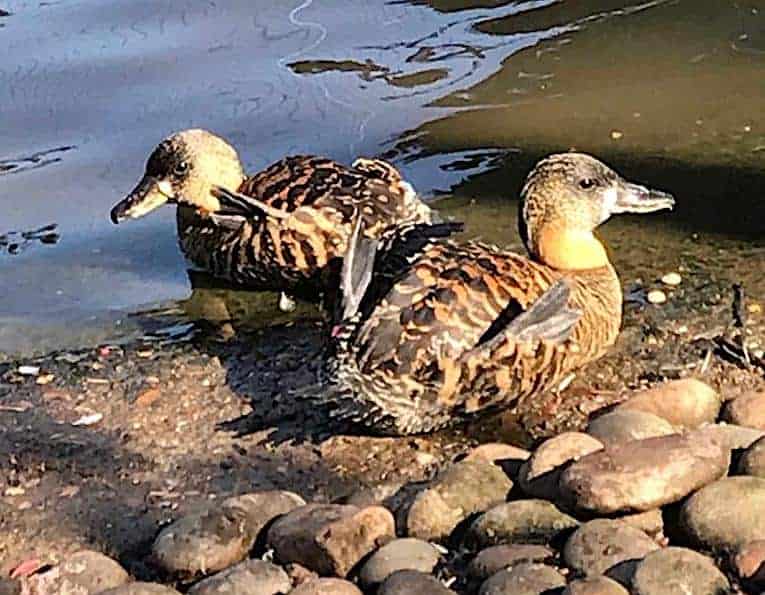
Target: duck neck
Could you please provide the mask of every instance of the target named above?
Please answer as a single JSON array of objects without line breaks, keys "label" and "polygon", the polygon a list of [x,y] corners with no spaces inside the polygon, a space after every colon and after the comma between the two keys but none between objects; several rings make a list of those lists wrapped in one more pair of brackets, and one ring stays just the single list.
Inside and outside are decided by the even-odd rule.
[{"label": "duck neck", "polygon": [[578,271],[611,267],[604,245],[589,231],[585,231],[565,229],[555,226],[544,226],[535,239],[535,254],[540,261],[553,268],[565,271]]}]

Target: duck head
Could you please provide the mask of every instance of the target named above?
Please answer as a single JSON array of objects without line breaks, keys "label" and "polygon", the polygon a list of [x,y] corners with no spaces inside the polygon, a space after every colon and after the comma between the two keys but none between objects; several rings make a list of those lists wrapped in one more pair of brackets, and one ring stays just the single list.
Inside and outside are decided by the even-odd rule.
[{"label": "duck head", "polygon": [[135,188],[111,210],[111,219],[115,224],[127,219],[139,218],[167,203],[190,207],[204,213],[214,212],[221,206],[211,192],[216,185],[236,192],[244,179],[244,172],[237,152],[226,141],[210,132],[198,128],[175,133],[161,142],[152,153],[147,161],[144,175]]},{"label": "duck head", "polygon": [[616,213],[648,213],[664,209],[672,209],[675,201],[670,194],[627,181],[605,164],[590,155],[579,153],[563,153],[549,156],[540,161],[528,176],[521,193],[521,214],[520,219],[521,235],[531,255],[538,260],[554,268],[569,270],[597,268],[609,264],[604,247],[592,232]]}]

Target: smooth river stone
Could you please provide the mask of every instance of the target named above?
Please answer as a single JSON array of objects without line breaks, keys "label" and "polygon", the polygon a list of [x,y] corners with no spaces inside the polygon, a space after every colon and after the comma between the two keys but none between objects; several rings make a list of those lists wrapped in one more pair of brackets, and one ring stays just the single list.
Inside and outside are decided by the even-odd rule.
[{"label": "smooth river stone", "polygon": [[667,420],[647,412],[628,410],[616,410],[596,418],[587,425],[587,433],[606,445],[622,443],[654,437],[670,435],[677,433],[675,429]]},{"label": "smooth river stone", "polygon": [[668,547],[649,554],[638,564],[632,580],[632,590],[635,595],[672,595],[676,593],[685,593],[695,595],[716,595],[729,592],[730,586],[726,578],[710,558],[692,550],[678,547]]},{"label": "smooth river stone", "polygon": [[651,552],[656,550],[660,547],[644,533],[617,520],[597,519],[583,525],[573,533],[564,546],[563,557],[567,566],[581,574],[589,577],[600,575],[617,565],[628,561],[641,559]]},{"label": "smooth river stone", "polygon": [[701,435],[671,435],[610,446],[606,449],[586,456],[574,463],[561,474],[559,485],[561,496],[566,503],[580,510],[602,514],[650,510],[680,500],[692,492],[726,474],[729,465],[730,452],[719,440]]},{"label": "smooth river stone", "polygon": [[438,562],[440,556],[438,551],[428,542],[412,538],[394,539],[374,552],[368,560],[364,563],[359,576],[361,583],[366,587],[371,587],[383,582],[388,576],[399,570],[416,570],[427,573],[431,572]]},{"label": "smooth river stone", "polygon": [[565,586],[566,582],[564,577],[554,568],[548,565],[533,563],[522,563],[510,568],[500,571],[485,581],[480,588],[479,595],[540,595],[550,590]]},{"label": "smooth river stone", "polygon": [[615,411],[632,410],[650,413],[664,419],[677,428],[693,429],[716,421],[721,407],[721,400],[717,392],[704,382],[691,378],[670,381],[635,393],[615,408]]},{"label": "smooth river stone", "polygon": [[732,551],[748,542],[765,539],[765,479],[753,477],[737,476],[725,478],[713,483],[698,491],[685,502],[681,510],[680,521],[689,538],[698,545],[717,552],[724,551]]},{"label": "smooth river stone", "polygon": [[758,477],[765,479],[765,438],[761,438],[751,445],[744,453],[738,463],[738,471],[740,474]]},{"label": "smooth river stone", "polygon": [[726,405],[723,412],[723,418],[730,423],[761,430],[765,430],[765,390],[748,393],[730,401]]},{"label": "smooth river stone", "polygon": [[617,582],[605,576],[599,576],[590,578],[577,580],[570,583],[563,592],[562,595],[629,595],[629,592],[621,585]]}]

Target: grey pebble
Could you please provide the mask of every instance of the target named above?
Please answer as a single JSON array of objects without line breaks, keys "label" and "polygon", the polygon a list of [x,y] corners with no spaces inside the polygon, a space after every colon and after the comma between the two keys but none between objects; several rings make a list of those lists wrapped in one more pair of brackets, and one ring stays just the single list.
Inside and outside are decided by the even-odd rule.
[{"label": "grey pebble", "polygon": [[321,578],[311,580],[304,583],[289,592],[289,595],[362,595],[362,592],[352,583],[342,579],[332,578]]},{"label": "grey pebble", "polygon": [[730,586],[726,578],[710,558],[692,550],[678,547],[669,547],[648,554],[637,566],[632,582],[632,589],[635,595],[680,595],[684,594],[703,595],[716,595],[728,592]]},{"label": "grey pebble", "polygon": [[617,582],[605,576],[598,576],[596,577],[571,581],[561,595],[629,595],[629,591]]},{"label": "grey pebble", "polygon": [[539,595],[549,590],[566,586],[566,582],[564,577],[553,567],[547,565],[534,563],[521,563],[510,568],[500,571],[485,581],[480,588],[479,595]]},{"label": "grey pebble", "polygon": [[468,566],[468,574],[475,579],[484,580],[504,569],[522,562],[546,562],[555,556],[554,551],[542,545],[511,544],[509,545],[498,545],[489,547],[480,551]]},{"label": "grey pebble", "polygon": [[286,572],[280,567],[265,561],[252,559],[245,561],[205,579],[196,584],[188,591],[188,595],[275,595],[285,593],[291,590],[292,584]]},{"label": "grey pebble", "polygon": [[374,552],[368,560],[364,563],[359,576],[362,585],[369,587],[381,583],[390,575],[399,570],[416,570],[427,573],[431,572],[438,562],[440,557],[439,553],[430,543],[413,538],[402,538],[393,540]]},{"label": "grey pebble", "polygon": [[617,520],[597,519],[583,525],[573,533],[564,546],[563,557],[567,566],[582,575],[590,577],[600,575],[617,565],[627,561],[641,559],[650,552],[657,550],[659,546],[644,533]]}]

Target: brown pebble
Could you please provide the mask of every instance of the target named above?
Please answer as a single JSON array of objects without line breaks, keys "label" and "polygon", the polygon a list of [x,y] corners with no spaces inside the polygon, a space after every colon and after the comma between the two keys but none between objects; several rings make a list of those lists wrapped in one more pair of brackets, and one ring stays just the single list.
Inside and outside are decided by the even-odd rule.
[{"label": "brown pebble", "polygon": [[563,592],[562,595],[629,595],[629,592],[621,585],[617,582],[605,576],[599,576],[591,578],[576,580],[570,583]]},{"label": "brown pebble", "polygon": [[738,464],[738,472],[743,475],[758,477],[765,479],[765,436],[753,443],[743,454]]},{"label": "brown pebble", "polygon": [[103,591],[97,595],[180,595],[179,592],[169,587],[155,583],[139,582],[134,582],[116,588]]},{"label": "brown pebble", "polygon": [[534,563],[521,563],[510,568],[500,571],[485,581],[480,588],[479,595],[540,595],[554,589],[566,586],[566,580],[557,569],[547,565]]},{"label": "brown pebble", "polygon": [[492,546],[482,550],[471,562],[468,568],[468,574],[475,579],[484,580],[504,569],[522,562],[545,562],[552,559],[555,555],[552,549],[540,545],[516,544]]},{"label": "brown pebble", "polygon": [[26,584],[28,595],[46,595],[52,593],[72,593],[95,594],[127,583],[130,578],[127,572],[115,561],[99,552],[84,550],[67,556],[62,563],[45,572],[30,576]]},{"label": "brown pebble", "polygon": [[251,559],[235,565],[201,581],[195,585],[188,591],[188,595],[230,595],[252,593],[260,595],[277,595],[286,593],[292,589],[292,583],[286,572],[280,567],[266,561]]},{"label": "brown pebble", "polygon": [[726,578],[710,558],[692,550],[678,547],[668,547],[648,554],[637,566],[632,581],[632,590],[635,595],[662,595],[668,593],[686,593],[696,595],[716,595],[729,592],[730,586]]},{"label": "brown pebble", "polygon": [[717,419],[721,405],[721,400],[717,392],[709,385],[694,378],[687,378],[670,381],[660,384],[648,389],[635,392],[614,410],[629,410],[642,411],[656,415],[666,420],[675,427],[690,429],[696,428],[707,423],[712,423]]},{"label": "brown pebble", "polygon": [[670,435],[676,432],[674,427],[666,420],[651,413],[626,409],[612,411],[596,418],[587,425],[587,433],[594,437],[605,445],[621,443],[648,438]]},{"label": "brown pebble", "polygon": [[305,582],[288,593],[291,595],[362,595],[362,592],[352,583],[345,580],[334,578],[321,578]]},{"label": "brown pebble", "polygon": [[730,423],[761,430],[765,430],[765,390],[763,391],[757,391],[748,393],[730,401],[726,405],[723,412],[723,418]]},{"label": "brown pebble", "polygon": [[275,559],[282,563],[296,562],[322,575],[344,577],[366,555],[396,535],[393,516],[387,509],[377,506],[362,508],[346,505],[310,504],[295,509],[275,521],[268,532],[267,543],[274,549]]},{"label": "brown pebble", "polygon": [[446,587],[433,576],[414,570],[400,570],[389,576],[382,584],[376,594],[379,595],[454,595],[454,591]]},{"label": "brown pebble", "polygon": [[161,391],[157,388],[150,388],[141,392],[136,398],[135,403],[140,407],[147,407],[151,405],[159,399],[161,395]]},{"label": "brown pebble", "polygon": [[765,590],[765,540],[749,542],[741,547],[732,559],[732,565],[738,577],[750,584],[753,588]]}]

